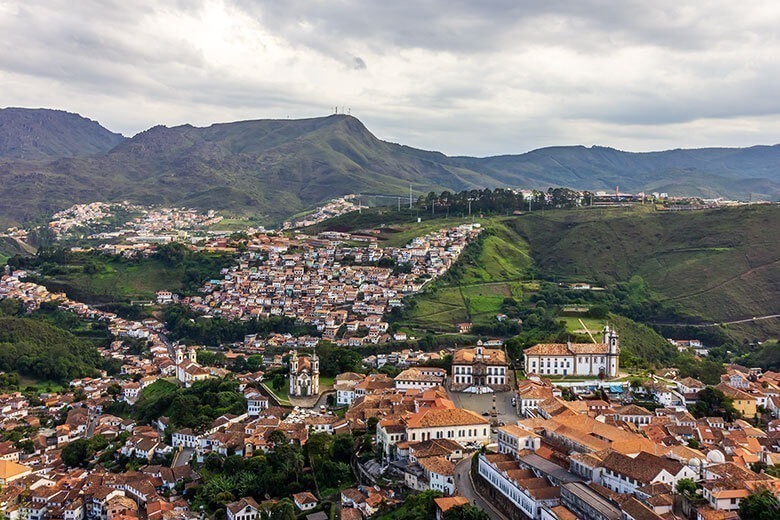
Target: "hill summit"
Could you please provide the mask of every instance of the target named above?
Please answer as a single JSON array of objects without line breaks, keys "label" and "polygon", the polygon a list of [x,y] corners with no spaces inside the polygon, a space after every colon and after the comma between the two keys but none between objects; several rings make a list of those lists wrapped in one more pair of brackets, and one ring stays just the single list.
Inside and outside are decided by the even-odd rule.
[{"label": "hill summit", "polygon": [[256,120],[214,124],[205,128],[186,125],[173,127],[155,126],[127,140],[78,115],[63,112],[5,109],[0,117],[3,135],[16,136],[0,147],[0,220],[20,223],[77,203],[99,200],[127,200],[149,204],[169,204],[221,210],[278,221],[329,199],[351,193],[407,195],[410,183],[416,192],[494,188],[504,186],[533,189],[561,186],[587,190],[656,191],[677,195],[737,198],[780,198],[780,146],[722,149],[677,150],[649,153],[631,153],[603,147],[568,146],[539,149],[524,154],[482,158],[452,157],[380,140],[353,116],[341,115],[295,120]]},{"label": "hill summit", "polygon": [[32,160],[102,154],[107,152],[125,139],[121,134],[113,133],[96,122],[76,114],[58,110],[17,108],[0,109],[0,157]]}]

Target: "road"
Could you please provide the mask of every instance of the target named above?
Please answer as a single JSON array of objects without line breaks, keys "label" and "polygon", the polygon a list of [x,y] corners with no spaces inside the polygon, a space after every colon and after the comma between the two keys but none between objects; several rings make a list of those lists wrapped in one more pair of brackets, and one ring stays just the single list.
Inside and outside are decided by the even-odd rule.
[{"label": "road", "polygon": [[702,328],[709,327],[714,327],[724,325],[729,325],[753,322],[757,321],[780,318],[780,314],[771,314],[773,315],[768,315],[749,318],[731,321],[717,322],[699,324],[677,323],[654,323],[655,325],[676,326],[682,326]]},{"label": "road", "polygon": [[476,491],[471,480],[470,474],[472,455],[465,458],[455,466],[456,489],[458,494],[468,499],[471,504],[475,504],[486,512],[492,520],[510,520],[496,509],[488,502],[481,497]]},{"label": "road", "polygon": [[172,462],[172,467],[178,467],[187,465],[190,461],[195,451],[194,448],[183,448],[176,453]]}]

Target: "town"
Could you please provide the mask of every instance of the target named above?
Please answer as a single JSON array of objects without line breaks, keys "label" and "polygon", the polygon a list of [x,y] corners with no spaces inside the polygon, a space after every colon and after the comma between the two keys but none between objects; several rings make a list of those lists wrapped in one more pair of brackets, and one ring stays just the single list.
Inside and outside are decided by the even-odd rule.
[{"label": "town", "polygon": [[[0,299],[21,313],[58,312],[105,329],[112,340],[99,349],[101,368],[92,376],[74,378],[57,390],[24,391],[15,373],[2,374],[3,439],[0,443],[0,509],[9,520],[116,520],[130,518],[259,520],[265,518],[380,518],[420,501],[435,518],[452,518],[455,513],[544,520],[690,518],[705,520],[734,519],[745,503],[777,499],[780,486],[780,373],[731,363],[716,385],[679,375],[675,369],[643,376],[621,366],[621,331],[607,324],[596,332],[579,320],[589,340],[530,344],[515,361],[500,336],[432,348],[415,348],[408,334],[389,322],[411,297],[446,275],[485,230],[475,221],[415,236],[403,247],[383,247],[371,230],[352,232],[289,230],[285,233],[253,230],[219,278],[205,281],[193,296],[158,290],[155,306],[192,313],[200,322],[255,323],[288,319],[295,329],[246,333],[242,340],[213,346],[177,341],[161,315],[134,319],[82,302],[30,280],[28,271],[7,266],[0,282]],[[193,244],[176,222],[203,223],[220,218],[211,211],[200,216],[164,210],[149,212],[132,227],[146,236],[180,230],[168,240],[142,240],[150,250],[177,239],[205,249],[227,248],[226,238],[212,236]],[[61,235],[106,216],[107,206],[96,204],[63,213],[52,227]],[[708,348],[697,339],[669,339],[672,350],[706,357]],[[350,360],[339,354],[370,347],[379,349]],[[567,288],[573,291],[604,291],[598,287],[578,282]],[[472,324],[458,324],[467,333]]]}]

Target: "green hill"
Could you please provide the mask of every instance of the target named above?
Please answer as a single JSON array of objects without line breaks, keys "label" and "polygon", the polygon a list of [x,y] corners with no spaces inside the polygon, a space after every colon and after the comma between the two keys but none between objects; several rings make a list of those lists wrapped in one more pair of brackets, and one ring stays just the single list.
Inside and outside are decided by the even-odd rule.
[{"label": "green hill", "polygon": [[101,364],[101,358],[98,352],[93,346],[60,328],[36,319],[12,317],[0,317],[0,371],[16,371],[39,379],[63,382],[76,378],[97,374],[97,369]]},{"label": "green hill", "polygon": [[[558,281],[587,281],[605,284],[628,280],[635,275],[641,276],[661,300],[705,321],[723,322],[780,313],[780,279],[777,275],[780,259],[780,207],[776,206],[748,206],[696,212],[665,213],[648,210],[591,210],[536,213],[511,220],[507,224],[528,242],[535,263],[543,276]],[[780,334],[780,320],[767,320],[758,324],[768,336]]]},{"label": "green hill", "polygon": [[624,367],[633,366],[646,366],[650,365],[661,366],[672,365],[678,353],[672,344],[654,330],[646,325],[641,324],[624,317],[611,314],[608,322],[620,333],[620,353],[621,363]]},{"label": "green hill", "polygon": [[0,143],[0,222],[25,222],[78,203],[99,200],[128,200],[142,203],[188,205],[278,221],[337,196],[352,193],[405,195],[411,183],[416,193],[510,186],[537,188],[565,186],[577,189],[612,190],[617,184],[624,191],[655,190],[684,195],[780,198],[779,146],[732,149],[677,150],[638,154],[600,147],[553,147],[516,155],[482,158],[454,157],[382,141],[369,132],[359,120],[344,115],[298,120],[263,120],[216,124],[203,128],[186,125],[170,128],[159,125],[126,140],[81,117],[53,111],[18,111],[23,109],[11,109],[0,132],[12,137],[4,147]]}]

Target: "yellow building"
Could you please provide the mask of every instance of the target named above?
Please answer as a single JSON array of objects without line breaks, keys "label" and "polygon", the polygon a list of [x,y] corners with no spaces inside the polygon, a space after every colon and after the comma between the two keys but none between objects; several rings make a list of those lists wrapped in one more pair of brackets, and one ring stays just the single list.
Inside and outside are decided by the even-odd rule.
[{"label": "yellow building", "polygon": [[719,383],[715,388],[721,391],[726,397],[730,398],[735,409],[744,417],[750,419],[757,415],[757,399],[753,396],[743,391],[723,383]]}]

